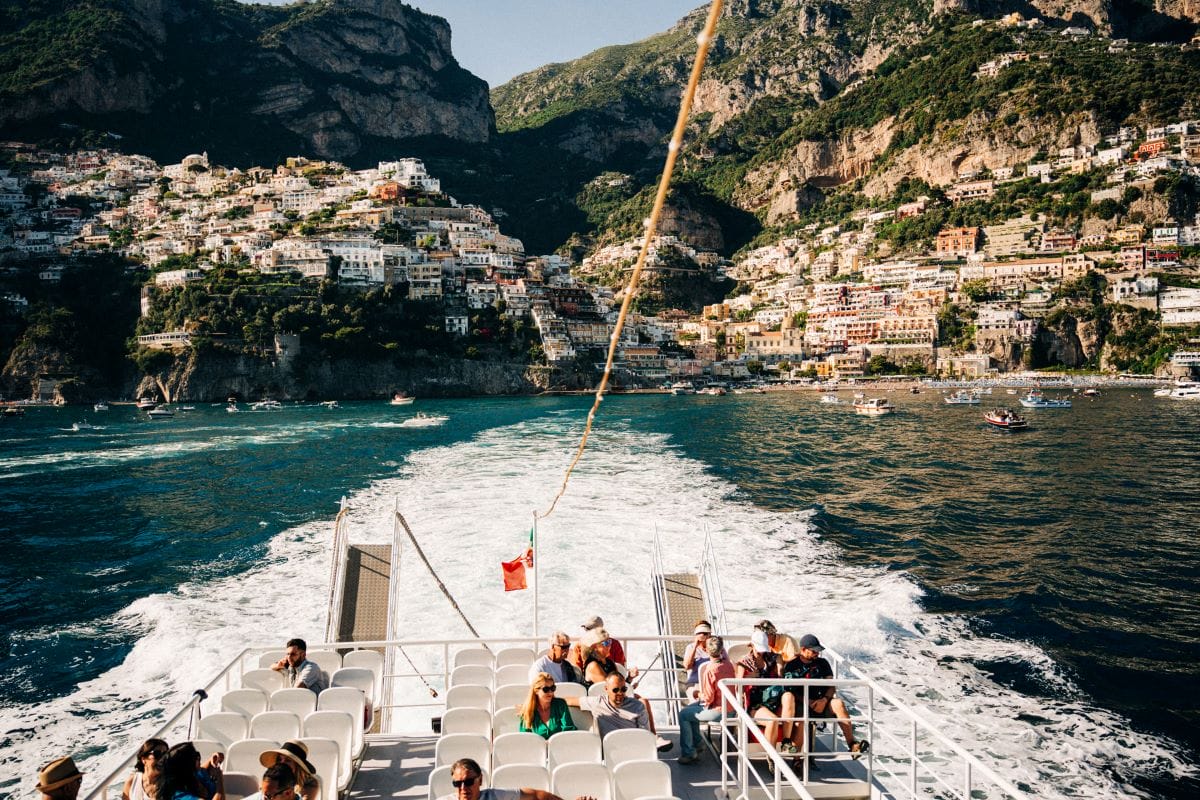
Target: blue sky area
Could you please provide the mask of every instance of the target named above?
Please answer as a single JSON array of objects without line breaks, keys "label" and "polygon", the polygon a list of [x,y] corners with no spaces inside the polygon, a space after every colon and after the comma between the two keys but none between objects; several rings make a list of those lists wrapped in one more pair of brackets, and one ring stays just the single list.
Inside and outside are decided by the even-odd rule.
[{"label": "blue sky area", "polygon": [[[407,4],[448,19],[453,32],[452,50],[460,64],[495,87],[517,75],[548,63],[571,60],[604,46],[633,42],[666,30],[688,12],[706,4],[705,0],[406,0]],[[278,5],[287,4],[278,0],[268,0]]]}]

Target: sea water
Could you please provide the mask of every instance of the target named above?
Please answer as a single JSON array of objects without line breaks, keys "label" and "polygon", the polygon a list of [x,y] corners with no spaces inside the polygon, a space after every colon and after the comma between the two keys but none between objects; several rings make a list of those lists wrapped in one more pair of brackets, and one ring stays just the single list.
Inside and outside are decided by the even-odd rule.
[{"label": "sea water", "polygon": [[[1197,793],[1198,562],[1193,543],[1200,504],[1194,452],[1200,405],[1153,398],[1149,392],[1113,390],[1068,410],[1028,411],[1032,429],[1017,434],[988,431],[977,407],[943,405],[939,392],[893,396],[897,414],[870,420],[801,392],[722,397],[611,397],[605,401],[588,450],[555,514],[539,523],[540,627],[577,631],[580,620],[600,612],[615,635],[655,630],[648,567],[653,536],[661,540],[669,569],[693,569],[706,533],[714,542],[731,630],[745,631],[764,615],[795,636],[809,632],[859,663],[1004,776],[1040,797],[1192,797]],[[476,628],[487,636],[529,633],[532,592],[502,592],[498,564],[523,552],[533,512],[549,505],[577,443],[589,403],[586,398],[517,398],[319,407],[299,404],[278,412],[231,414],[210,406],[155,422],[126,406],[86,417],[102,429],[70,431],[83,415],[71,409],[38,409],[0,426],[0,604],[0,794],[29,797],[37,767],[57,754],[72,753],[93,781],[100,779],[242,647],[323,638],[333,518],[344,495],[356,540],[391,541],[391,510],[398,503],[437,571]],[[467,637],[467,631],[418,560],[402,558],[403,638]],[[447,415],[441,426],[410,428],[400,424],[419,410]]]}]

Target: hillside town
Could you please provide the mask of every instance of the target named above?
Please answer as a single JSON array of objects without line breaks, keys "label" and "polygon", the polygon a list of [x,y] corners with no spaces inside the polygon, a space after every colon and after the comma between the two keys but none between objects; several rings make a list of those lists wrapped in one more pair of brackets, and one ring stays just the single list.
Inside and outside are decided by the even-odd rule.
[{"label": "hillside town", "polygon": [[[634,314],[618,345],[617,374],[631,385],[678,381],[741,379],[763,374],[787,378],[850,378],[869,374],[882,363],[908,374],[978,378],[1007,368],[989,352],[1032,342],[1059,288],[1094,272],[1104,278],[1108,301],[1154,312],[1164,329],[1200,325],[1200,287],[1183,255],[1200,244],[1200,219],[1149,219],[1118,225],[1099,215],[1087,216],[1079,229],[1056,228],[1035,212],[976,226],[941,227],[930,240],[899,255],[879,235],[886,226],[920,218],[932,209],[990,200],[1012,183],[1050,184],[1077,175],[1102,176],[1104,188],[1090,190],[1089,205],[1116,204],[1152,194],[1164,178],[1200,175],[1200,121],[1186,121],[1146,129],[1120,128],[1096,146],[1072,146],[1028,163],[959,174],[957,181],[911,201],[860,209],[830,225],[811,224],[729,260],[666,234],[655,238],[645,260],[649,273],[684,263],[698,281],[732,279],[738,287],[723,301],[703,307]],[[436,304],[448,335],[468,336],[472,312],[489,307],[536,326],[549,366],[600,362],[613,330],[623,280],[640,253],[640,240],[601,247],[576,265],[559,255],[529,256],[521,241],[501,232],[494,213],[455,201],[418,159],[406,158],[355,171],[337,163],[294,158],[274,168],[224,169],[199,153],[162,167],[145,157],[102,150],[56,153],[12,142],[3,145],[9,167],[0,171],[0,277],[36,270],[40,282],[55,283],[72,260],[89,251],[114,251],[151,270],[141,295],[144,316],[158,299],[221,266],[361,288],[402,287],[408,300]],[[194,331],[187,327],[143,333],[140,347],[178,351],[188,347]],[[969,321],[954,341],[947,341],[947,308]],[[29,304],[18,292],[3,291],[0,302],[18,313]],[[1004,67],[986,64],[981,81]],[[1191,367],[1187,354],[1177,354],[1176,365]]]}]

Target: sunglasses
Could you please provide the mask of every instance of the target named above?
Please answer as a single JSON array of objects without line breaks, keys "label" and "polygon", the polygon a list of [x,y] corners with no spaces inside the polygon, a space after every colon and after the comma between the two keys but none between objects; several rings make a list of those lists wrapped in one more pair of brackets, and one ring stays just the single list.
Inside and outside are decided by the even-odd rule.
[{"label": "sunglasses", "polygon": [[610,647],[612,643],[612,639],[605,639],[598,643],[600,645],[606,647]]},{"label": "sunglasses", "polygon": [[452,780],[451,783],[455,789],[466,787],[473,785],[479,778],[479,776],[474,776],[458,780]]},{"label": "sunglasses", "polygon": [[628,692],[628,687],[620,687],[616,688],[610,689],[613,693],[620,694],[624,694]]},{"label": "sunglasses", "polygon": [[544,693],[552,694],[556,692],[556,686],[552,685],[548,686],[544,686],[540,688],[540,691]]},{"label": "sunglasses", "polygon": [[274,798],[279,797],[288,793],[294,791],[294,787],[289,786],[272,793],[264,792],[262,793],[264,800],[274,800]]}]

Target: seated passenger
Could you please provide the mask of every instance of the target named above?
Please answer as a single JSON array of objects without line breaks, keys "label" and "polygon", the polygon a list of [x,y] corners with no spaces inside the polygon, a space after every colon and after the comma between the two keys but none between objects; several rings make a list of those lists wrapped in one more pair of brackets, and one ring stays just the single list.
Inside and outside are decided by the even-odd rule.
[{"label": "seated passenger", "polygon": [[160,739],[152,738],[145,741],[139,748],[134,765],[134,770],[127,779],[122,790],[122,800],[155,800],[154,787],[159,778],[169,748],[166,742]]},{"label": "seated passenger", "polygon": [[295,788],[298,778],[287,761],[282,760],[268,767],[261,777],[260,791],[245,798],[245,800],[295,800],[296,796]]},{"label": "seated passenger", "polygon": [[306,659],[306,643],[303,639],[293,638],[286,643],[286,655],[271,667],[272,670],[285,672],[288,681],[288,685],[297,688],[307,688],[318,694],[327,687],[326,679],[318,665]]},{"label": "seated passenger", "polygon": [[[527,787],[519,789],[481,789],[482,770],[477,762],[469,758],[463,758],[453,763],[451,771],[451,779],[454,790],[453,800],[563,800],[557,796],[547,791]],[[593,797],[579,796],[574,800],[595,800]]]},{"label": "seated passenger", "polygon": [[679,764],[692,764],[698,760],[697,746],[701,739],[701,723],[721,719],[723,702],[717,683],[721,680],[735,677],[735,672],[724,650],[722,636],[712,636],[706,640],[707,659],[701,666],[699,676],[700,698],[697,702],[682,708],[679,714],[681,754]]},{"label": "seated passenger", "polygon": [[536,677],[531,685],[530,694],[519,712],[519,731],[524,732],[532,732],[547,739],[557,732],[577,730],[568,706],[564,700],[555,697],[556,687],[555,679],[550,674],[543,672]]},{"label": "seated passenger", "polygon": [[[811,685],[807,687],[808,706],[811,716],[823,718],[836,718],[841,729],[849,750],[857,756],[869,751],[869,741],[855,739],[852,724],[844,701],[836,696],[836,689],[832,686]],[[800,639],[798,657],[783,666],[783,676],[788,678],[805,679],[820,679],[833,677],[833,671],[828,661],[819,655],[824,649],[815,635],[807,634]],[[804,726],[797,723],[798,736],[792,736],[793,744],[799,738],[798,746],[803,750]]]},{"label": "seated passenger", "polygon": [[682,661],[682,667],[688,671],[685,683],[685,689],[687,696],[693,700],[698,699],[698,672],[701,665],[708,660],[705,644],[711,633],[711,627],[706,620],[699,620],[694,627],[694,639],[685,649]]},{"label": "seated passenger", "polygon": [[[201,765],[199,753],[191,742],[185,742],[171,747],[168,751],[154,791],[156,800],[220,800],[224,797],[223,776],[220,766],[219,754],[214,755],[206,764]],[[211,791],[204,783],[209,782],[215,785],[215,791]],[[207,781],[200,780],[202,773]]]},{"label": "seated passenger", "polygon": [[548,673],[558,682],[568,682],[583,683],[582,671],[567,658],[571,645],[570,639],[565,632],[557,631],[549,638],[549,652],[536,660],[530,668],[530,682],[534,681],[540,673]]},{"label": "seated passenger", "polygon": [[[585,645],[583,643],[595,630],[604,628],[604,622],[600,616],[594,616],[581,625],[583,633],[579,644],[573,647],[569,657],[572,662],[582,671],[586,663]],[[624,665],[627,660],[621,643],[613,638],[610,655],[614,662]]]},{"label": "seated passenger", "polygon": [[47,764],[39,771],[38,782],[36,788],[40,795],[41,800],[74,800],[78,795],[82,782],[83,775],[77,768],[71,757],[62,757],[54,760]]},{"label": "seated passenger", "polygon": [[298,740],[289,740],[281,745],[279,749],[267,750],[260,754],[260,763],[264,768],[282,763],[287,765],[295,775],[296,793],[304,800],[317,800],[320,793],[320,785],[315,766],[307,760],[308,748],[304,743]]},{"label": "seated passenger", "polygon": [[612,647],[615,642],[604,628],[597,628],[588,632],[581,641],[581,645],[584,658],[583,678],[586,686],[604,682],[610,674],[618,674],[627,678],[635,678],[639,671],[635,668],[630,669],[615,660],[612,655]]},{"label": "seated passenger", "polygon": [[669,740],[657,735],[648,706],[642,700],[631,696],[624,677],[617,671],[608,676],[605,683],[607,692],[602,696],[574,697],[564,698],[568,705],[592,712],[596,720],[599,733],[602,738],[614,730],[629,728],[641,728],[656,734],[656,745],[659,752],[669,751],[673,745]]}]

